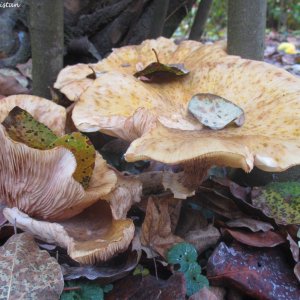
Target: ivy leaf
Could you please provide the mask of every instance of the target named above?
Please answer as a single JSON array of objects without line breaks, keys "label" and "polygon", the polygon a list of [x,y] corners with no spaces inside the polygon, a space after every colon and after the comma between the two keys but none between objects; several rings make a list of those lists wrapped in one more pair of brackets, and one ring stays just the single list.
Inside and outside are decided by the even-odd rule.
[{"label": "ivy leaf", "polygon": [[201,275],[201,268],[198,264],[198,263],[195,262],[190,264],[188,269],[184,274],[186,282],[187,294],[189,296],[190,296],[197,292],[204,287],[208,287],[209,286],[209,282],[207,278],[205,276]]},{"label": "ivy leaf", "polygon": [[104,292],[103,290],[98,284],[90,282],[78,281],[69,281],[65,283],[65,288],[74,288],[78,287],[78,289],[71,290],[67,290],[63,292],[60,299],[63,300],[82,300],[80,299],[89,300],[104,300]]},{"label": "ivy leaf", "polygon": [[49,145],[49,148],[53,148],[57,146],[62,146],[70,150],[74,155],[76,159],[77,163],[77,167],[73,175],[74,179],[82,184],[85,189],[88,187],[90,180],[92,176],[95,163],[96,152],[94,147],[90,141],[86,136],[79,132],[73,132],[75,133],[65,135],[57,139]]},{"label": "ivy leaf", "polygon": [[189,74],[189,71],[185,69],[183,64],[163,64],[159,61],[157,53],[154,49],[152,49],[156,57],[157,61],[152,63],[147,66],[142,70],[135,73],[134,76],[138,78],[143,81],[154,81],[157,77],[161,77],[165,75],[166,76],[162,78],[164,79],[172,79],[183,76]]},{"label": "ivy leaf", "polygon": [[57,139],[57,137],[48,127],[34,119],[32,115],[25,110],[17,106],[10,111],[8,115],[2,123],[10,137],[14,140],[25,144],[30,147],[37,149],[45,149],[51,143]]},{"label": "ivy leaf", "polygon": [[178,243],[169,250],[167,254],[167,260],[169,264],[179,264],[180,266],[179,270],[177,271],[183,272],[187,271],[189,267],[190,264],[196,262],[198,255],[196,250],[194,246],[188,243]]},{"label": "ivy leaf", "polygon": [[265,215],[269,217],[274,218],[277,224],[281,224],[285,225],[290,224],[300,224],[300,182],[272,182],[265,186],[261,187],[253,188],[252,193],[252,202],[255,207],[263,211]]},{"label": "ivy leaf", "polygon": [[202,124],[210,128],[215,130],[222,129],[228,125],[233,122],[238,126],[242,126],[245,120],[244,111],[240,107],[233,103],[219,96],[211,94],[205,93],[200,93],[193,96],[188,105],[188,109],[191,114]]}]

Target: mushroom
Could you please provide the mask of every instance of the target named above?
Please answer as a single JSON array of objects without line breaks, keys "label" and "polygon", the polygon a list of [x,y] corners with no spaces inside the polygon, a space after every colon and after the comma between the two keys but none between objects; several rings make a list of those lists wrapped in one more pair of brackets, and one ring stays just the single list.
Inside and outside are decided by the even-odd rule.
[{"label": "mushroom", "polygon": [[[197,42],[185,41],[177,46],[170,40],[160,38],[156,40],[149,40],[138,46],[127,46],[117,50],[102,62],[98,63],[96,69],[102,72],[82,94],[73,111],[73,122],[80,131],[99,131],[134,142],[132,142],[124,157],[129,161],[150,159],[169,164],[183,164],[185,171],[184,180],[187,185],[198,186],[205,176],[207,170],[211,165],[227,166],[244,169],[247,173],[251,171],[254,165],[263,170],[273,172],[282,171],[300,163],[300,80],[287,72],[263,62],[247,60],[236,56],[227,55],[221,45],[204,45]],[[232,102],[244,111],[246,119],[242,127],[229,126],[221,130],[208,129],[192,116],[187,109],[189,100],[197,93],[207,93],[217,95]],[[184,63],[190,74],[180,79],[165,83],[144,83],[133,76],[138,61],[145,65],[153,61],[152,47],[156,50],[162,63]]]},{"label": "mushroom", "polygon": [[[100,260],[106,260],[116,253],[123,251],[127,248],[134,234],[134,226],[132,221],[127,219],[118,220],[114,219],[108,202],[102,199],[117,188],[117,173],[108,166],[100,154],[96,154],[95,167],[88,187],[85,191],[83,186],[72,177],[77,165],[74,155],[67,149],[61,146],[48,150],[35,149],[11,139],[6,131],[4,126],[0,125],[0,200],[6,203],[5,215],[10,222],[31,233],[42,240],[52,242],[67,248],[71,256],[76,260],[83,263],[94,263]],[[51,129],[55,128],[57,133],[63,134],[65,118],[65,109],[45,99],[32,96],[6,97],[0,104],[0,117],[2,121],[15,105],[25,108],[39,120],[50,120],[47,124]],[[139,183],[135,181],[134,191],[139,189]],[[139,198],[129,192],[127,198],[132,197]],[[126,187],[126,179],[122,179],[122,184]]]},{"label": "mushroom", "polygon": [[0,199],[3,199],[9,207],[16,207],[33,217],[48,220],[57,220],[69,218],[79,213],[94,203],[101,197],[111,192],[115,187],[117,179],[115,173],[109,169],[102,157],[98,154],[96,158],[95,166],[92,178],[89,186],[87,190],[83,189],[82,185],[73,178],[73,174],[76,168],[76,161],[74,155],[68,150],[62,147],[57,147],[50,150],[40,150],[31,148],[22,143],[16,142],[10,139],[2,125],[0,127]]},{"label": "mushroom", "polygon": [[83,264],[94,264],[100,261],[106,261],[114,255],[119,252],[125,251],[128,247],[134,235],[134,226],[132,220],[128,219],[118,220],[113,219],[109,205],[106,201],[99,201],[93,205],[74,217],[67,220],[57,222],[49,222],[36,220],[30,217],[16,208],[5,208],[3,212],[6,218],[12,223],[23,230],[30,233],[37,238],[46,242],[55,244],[67,249],[69,255],[75,260]]}]

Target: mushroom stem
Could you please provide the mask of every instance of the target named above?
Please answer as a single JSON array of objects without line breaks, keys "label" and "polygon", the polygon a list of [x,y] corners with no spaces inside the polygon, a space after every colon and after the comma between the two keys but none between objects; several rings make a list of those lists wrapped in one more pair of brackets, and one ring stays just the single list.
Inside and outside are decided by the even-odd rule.
[{"label": "mushroom stem", "polygon": [[184,186],[190,189],[197,189],[202,183],[206,178],[208,170],[209,170],[212,165],[213,165],[211,161],[207,159],[194,159],[183,164],[184,174],[183,179],[182,177],[182,182]]}]

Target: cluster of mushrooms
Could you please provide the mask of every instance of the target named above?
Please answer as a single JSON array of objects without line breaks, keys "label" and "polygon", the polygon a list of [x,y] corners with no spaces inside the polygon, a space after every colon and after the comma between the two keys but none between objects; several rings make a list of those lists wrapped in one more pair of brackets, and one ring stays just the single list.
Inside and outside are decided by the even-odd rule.
[{"label": "cluster of mushrooms", "polygon": [[[205,177],[208,169],[213,166],[224,166],[242,169],[249,173],[255,166],[265,171],[278,172],[300,164],[300,80],[285,71],[265,63],[243,59],[239,57],[227,55],[223,44],[206,45],[193,41],[184,41],[177,45],[172,40],[161,38],[154,40],[148,40],[137,46],[128,46],[113,50],[112,54],[96,64],[68,66],[60,72],[54,87],[59,90],[70,100],[75,102],[71,118],[80,132],[101,132],[128,141],[130,145],[125,154],[126,161],[148,160],[181,167],[181,172],[171,174],[167,172],[162,178],[164,186],[172,191],[175,198],[185,198],[192,195]],[[34,149],[13,140],[7,135],[4,127],[0,124],[0,200],[8,205],[4,210],[5,218],[23,230],[29,232],[39,239],[66,248],[73,259],[84,264],[96,263],[110,258],[117,253],[127,249],[134,235],[134,224],[126,215],[132,204],[141,200],[142,193],[142,181],[137,177],[125,176],[107,164],[101,155],[97,153],[95,166],[89,187],[85,190],[72,176],[76,167],[76,160],[70,151],[62,147],[46,150]],[[203,125],[188,112],[187,106],[191,98],[198,93],[214,94],[229,100],[243,109],[246,117],[243,126],[229,126],[220,130],[213,130]],[[0,122],[2,122],[12,108],[18,106],[26,110],[58,135],[63,135],[66,123],[66,109],[52,102],[28,94],[3,98],[0,103]],[[191,72],[179,80],[152,83],[144,82],[134,76],[134,72],[154,62],[153,48],[164,64],[181,63]]]}]

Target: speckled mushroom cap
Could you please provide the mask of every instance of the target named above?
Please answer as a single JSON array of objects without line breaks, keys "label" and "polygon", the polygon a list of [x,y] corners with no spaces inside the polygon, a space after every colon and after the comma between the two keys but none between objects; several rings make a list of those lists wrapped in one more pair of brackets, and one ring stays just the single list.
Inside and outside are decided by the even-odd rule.
[{"label": "speckled mushroom cap", "polygon": [[[246,171],[250,171],[254,165],[265,171],[281,171],[300,163],[300,80],[287,72],[263,62],[252,61],[233,56],[227,55],[221,45],[204,45],[197,42],[185,41],[178,46],[171,41],[163,38],[148,40],[138,46],[127,46],[117,50],[106,59],[97,64],[98,77],[81,95],[73,110],[73,120],[78,129],[84,131],[101,131],[133,142],[126,153],[126,160],[133,161],[144,159],[151,159],[170,164],[183,163],[206,159],[208,165],[213,164],[243,168]],[[187,108],[188,101],[197,93],[211,93],[225,98],[241,107],[245,111],[246,121],[242,127],[229,126],[221,130],[207,129],[189,114]],[[157,84],[143,82],[133,76],[139,61],[145,66],[155,60],[152,49],[156,50],[162,63],[184,63],[185,67],[191,71],[189,75],[172,82]]]},{"label": "speckled mushroom cap", "polygon": [[115,220],[113,219],[109,205],[106,201],[99,201],[78,215],[65,221],[53,222],[40,221],[30,217],[16,208],[4,208],[4,216],[12,223],[16,223],[17,227],[25,231],[30,233],[37,238],[46,242],[55,244],[67,249],[69,255],[75,260],[83,264],[93,264],[102,261],[106,261],[114,255],[127,249],[134,235],[134,225],[131,219]]}]

